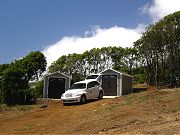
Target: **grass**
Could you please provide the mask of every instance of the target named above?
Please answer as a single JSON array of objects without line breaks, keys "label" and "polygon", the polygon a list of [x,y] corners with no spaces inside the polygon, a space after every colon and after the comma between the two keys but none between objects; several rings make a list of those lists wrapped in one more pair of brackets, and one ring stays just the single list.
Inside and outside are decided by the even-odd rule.
[{"label": "grass", "polygon": [[141,84],[133,84],[133,88],[147,88],[149,86],[145,83]]},{"label": "grass", "polygon": [[25,123],[25,128],[28,129],[35,127],[33,126],[35,125],[31,123],[27,123],[26,125]]},{"label": "grass", "polygon": [[176,104],[178,105],[175,105],[170,108],[168,108],[168,112],[170,112],[174,113],[178,111],[180,111],[180,104]]},{"label": "grass", "polygon": [[128,96],[127,96],[124,98],[125,104],[130,105],[134,103],[134,97],[130,95]]},{"label": "grass", "polygon": [[125,105],[130,105],[140,103],[148,102],[149,100],[149,96],[145,94],[143,93],[145,92],[139,92],[141,93],[136,93],[128,95],[123,97],[123,99],[125,103]]},{"label": "grass", "polygon": [[24,126],[20,128],[15,129],[16,131],[21,132],[29,130],[33,128],[34,128],[35,125],[32,123],[28,123],[24,124]]},{"label": "grass", "polygon": [[155,102],[162,102],[163,98],[164,97],[158,96],[156,97],[154,97]]},{"label": "grass", "polygon": [[35,105],[20,105],[12,106],[8,106],[5,104],[1,104],[0,107],[0,112],[13,111],[26,111],[34,108]]},{"label": "grass", "polygon": [[105,110],[113,110],[119,106],[119,104],[111,104],[105,108],[107,109]]}]

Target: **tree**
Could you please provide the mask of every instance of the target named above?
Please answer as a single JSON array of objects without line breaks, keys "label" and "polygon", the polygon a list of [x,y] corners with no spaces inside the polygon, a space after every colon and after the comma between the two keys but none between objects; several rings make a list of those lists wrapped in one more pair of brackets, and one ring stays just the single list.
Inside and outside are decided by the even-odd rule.
[{"label": "tree", "polygon": [[10,64],[0,64],[0,76],[2,76],[4,71],[7,69],[8,69],[9,65]]},{"label": "tree", "polygon": [[124,61],[124,69],[128,74],[132,75],[132,71],[133,65],[134,67],[137,61],[137,52],[136,48],[130,47],[131,48],[126,47],[124,50],[123,63]]},{"label": "tree", "polygon": [[2,79],[3,72],[7,69],[8,69],[9,65],[10,64],[0,64],[0,104],[2,104],[4,99],[3,96],[3,92],[1,87]]},{"label": "tree", "polygon": [[111,55],[113,47],[102,47],[100,50],[101,57],[100,70],[101,71],[106,70],[104,69],[112,68],[113,61],[112,60]]},{"label": "tree", "polygon": [[25,98],[24,95],[25,91],[28,87],[28,80],[26,76],[24,71],[22,69],[14,67],[10,67],[4,72],[2,82],[2,87],[4,99],[6,104],[8,105],[12,105],[19,104],[23,103]]},{"label": "tree", "polygon": [[40,52],[38,51],[34,51],[36,52],[31,52],[25,57],[21,60],[19,61],[23,64],[19,65],[22,66],[23,69],[26,70],[27,76],[28,76],[28,80],[38,79],[46,69],[46,66],[47,64],[45,56]]},{"label": "tree", "polygon": [[40,81],[35,82],[35,84],[31,86],[30,87],[27,92],[27,95],[29,95],[33,97],[34,98],[42,98],[43,96],[44,81],[45,80],[40,80]]},{"label": "tree", "polygon": [[111,56],[113,64],[112,67],[113,65],[113,69],[120,71],[122,71],[124,66],[123,58],[124,56],[124,48],[120,47],[113,47],[111,52]]}]

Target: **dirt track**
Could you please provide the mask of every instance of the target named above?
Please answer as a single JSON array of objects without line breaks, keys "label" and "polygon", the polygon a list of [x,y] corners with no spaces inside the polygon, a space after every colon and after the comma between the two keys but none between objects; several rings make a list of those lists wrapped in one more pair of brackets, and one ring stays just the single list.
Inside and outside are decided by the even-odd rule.
[{"label": "dirt track", "polygon": [[146,134],[180,134],[180,89],[175,89],[174,91],[170,90],[154,91],[148,91],[140,93],[133,94],[126,96],[114,99],[105,99],[98,101],[94,100],[86,104],[82,105],[75,105],[65,106],[59,101],[54,101],[48,104],[48,108],[39,108],[43,105],[37,105],[33,106],[32,105],[33,109],[26,110],[20,109],[22,110],[6,111],[0,112],[0,134],[60,134],[77,134],[81,133],[84,134],[95,133],[93,134],[115,133],[122,134],[120,133],[133,134],[137,133]]}]

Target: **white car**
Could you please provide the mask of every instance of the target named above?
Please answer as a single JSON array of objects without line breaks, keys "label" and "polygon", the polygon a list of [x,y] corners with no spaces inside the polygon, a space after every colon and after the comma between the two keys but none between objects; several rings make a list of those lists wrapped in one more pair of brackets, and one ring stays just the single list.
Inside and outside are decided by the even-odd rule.
[{"label": "white car", "polygon": [[63,95],[62,93],[61,100],[62,100],[64,104],[69,103],[74,103],[79,102],[83,104],[86,103],[87,100],[96,98],[101,99],[103,98],[103,90],[100,85],[96,80],[94,80],[90,79],[92,80],[86,80],[74,83],[71,87],[71,88],[67,90]]}]

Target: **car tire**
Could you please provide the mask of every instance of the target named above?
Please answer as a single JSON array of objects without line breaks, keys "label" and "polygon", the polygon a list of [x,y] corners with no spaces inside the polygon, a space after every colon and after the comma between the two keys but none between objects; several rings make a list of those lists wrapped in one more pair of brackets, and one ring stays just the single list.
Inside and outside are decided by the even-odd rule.
[{"label": "car tire", "polygon": [[80,102],[81,104],[85,104],[87,100],[86,101],[86,97],[87,96],[83,95],[82,94]]},{"label": "car tire", "polygon": [[67,103],[63,103],[64,106],[67,106]]},{"label": "car tire", "polygon": [[98,99],[102,99],[103,97],[103,92],[101,90],[99,93]]}]

